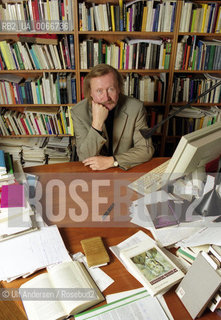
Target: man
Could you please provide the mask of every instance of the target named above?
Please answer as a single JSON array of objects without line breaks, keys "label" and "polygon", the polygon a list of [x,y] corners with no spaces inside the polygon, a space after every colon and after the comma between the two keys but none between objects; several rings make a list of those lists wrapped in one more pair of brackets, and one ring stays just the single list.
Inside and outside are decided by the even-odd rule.
[{"label": "man", "polygon": [[104,64],[99,64],[92,69],[87,75],[84,80],[84,91],[85,99],[72,108],[72,117],[76,140],[77,153],[80,161],[93,170],[104,170],[111,167],[118,166],[126,170],[134,166],[149,160],[152,156],[154,151],[151,140],[146,141],[140,133],[140,129],[146,127],[146,121],[144,109],[142,103],[136,99],[123,95],[123,80],[119,72],[111,66]]}]

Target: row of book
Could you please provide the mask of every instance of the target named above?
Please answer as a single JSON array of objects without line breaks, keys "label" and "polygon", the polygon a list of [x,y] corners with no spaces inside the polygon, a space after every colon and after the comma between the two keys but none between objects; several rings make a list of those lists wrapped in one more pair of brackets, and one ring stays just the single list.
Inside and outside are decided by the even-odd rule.
[{"label": "row of book", "polygon": [[97,41],[93,39],[89,39],[83,41],[80,45],[80,63],[81,69],[88,69],[94,66],[99,63],[105,63],[110,65],[116,68],[121,70],[138,69],[162,69],[166,70],[169,68],[171,51],[171,44],[170,39],[165,39],[165,41],[158,40],[138,39],[131,40],[127,39],[123,41],[118,41],[115,43],[108,43],[102,39],[100,39]]},{"label": "row of book", "polygon": [[74,27],[73,10],[73,0],[65,0],[67,1],[59,0],[56,1],[52,0],[27,0],[29,1],[24,1],[13,3],[6,1],[0,5],[0,31],[6,32],[27,31],[42,31],[46,32],[51,31],[51,32],[62,31],[72,31]]},{"label": "row of book", "polygon": [[205,41],[201,40],[195,36],[187,36],[189,37],[184,36],[177,46],[177,53],[175,65],[175,70],[221,70],[221,61],[220,57],[221,53],[221,40],[216,39],[209,41]]},{"label": "row of book", "polygon": [[[172,91],[172,100],[171,102],[175,103],[183,101],[191,101],[204,92],[209,89],[218,82],[221,80],[209,77],[204,76],[180,75],[176,75],[174,79]],[[218,86],[213,90],[197,101],[199,103],[221,103],[221,86]]]},{"label": "row of book", "polygon": [[185,1],[184,0],[181,15],[180,25],[179,32],[187,32],[208,33],[221,33],[221,7],[220,3],[196,3]]},{"label": "row of book", "polygon": [[[39,38],[36,44],[36,38],[27,36],[20,36],[19,39],[23,41],[12,42],[4,40],[0,42],[0,70],[38,70],[47,69],[45,70],[54,69],[75,69],[74,39],[73,33],[68,35],[64,35],[61,40],[43,38]],[[40,42],[47,42],[43,44]]]},{"label": "row of book", "polygon": [[166,85],[166,80],[164,76],[166,76],[164,74],[149,76],[141,76],[135,73],[134,74],[130,74],[126,75],[126,76],[124,84],[124,92],[126,95],[134,97],[144,102],[150,102],[165,103]]},{"label": "row of book", "polygon": [[[168,130],[167,134],[170,136],[182,136],[189,133],[210,125],[215,123],[221,121],[221,111],[217,106],[213,106],[209,108],[197,107],[191,107],[182,111],[176,116],[169,120]],[[177,110],[177,107],[173,107],[171,110],[171,114],[172,113]]]},{"label": "row of book", "polygon": [[105,4],[90,4],[85,2],[79,3],[79,31],[130,31],[165,32],[173,32],[176,9],[176,2],[172,1],[167,1],[163,0],[160,4],[158,1],[134,1],[126,3],[124,0],[119,0],[119,5],[115,5],[108,2]]},{"label": "row of book", "polygon": [[[69,104],[76,103],[76,78],[74,74],[68,73],[58,73],[56,74],[52,73],[46,74],[46,72],[43,76],[35,77],[36,76],[30,77],[26,79],[22,78],[22,80],[18,82],[14,82],[9,80],[10,76],[0,77],[0,94],[0,104]],[[12,75],[12,80],[14,77]]]},{"label": "row of book", "polygon": [[34,135],[73,135],[74,133],[73,125],[71,116],[70,111],[70,107],[66,107],[60,106],[61,107],[43,108],[25,108],[24,112],[20,112],[15,110],[3,108],[1,109],[0,118],[0,136]]}]

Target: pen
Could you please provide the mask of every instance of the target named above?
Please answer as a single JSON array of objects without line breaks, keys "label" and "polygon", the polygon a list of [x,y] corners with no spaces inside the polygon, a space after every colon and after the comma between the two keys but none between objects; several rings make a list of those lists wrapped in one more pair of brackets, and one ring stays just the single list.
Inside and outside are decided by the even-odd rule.
[{"label": "pen", "polygon": [[114,206],[114,204],[113,202],[103,215],[102,219],[105,220],[106,216],[108,216],[112,210]]}]

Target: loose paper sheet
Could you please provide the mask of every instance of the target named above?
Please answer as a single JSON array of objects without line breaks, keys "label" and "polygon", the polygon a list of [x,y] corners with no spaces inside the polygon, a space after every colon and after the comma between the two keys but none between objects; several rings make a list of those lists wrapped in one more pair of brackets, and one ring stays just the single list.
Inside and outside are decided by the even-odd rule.
[{"label": "loose paper sheet", "polygon": [[66,249],[57,227],[55,226],[51,226],[49,227],[45,227],[37,231],[30,233],[25,234],[18,237],[7,240],[0,243],[0,255],[5,258],[0,260],[0,279],[9,281],[13,278],[21,276],[27,274],[36,270],[44,268],[49,265],[57,263],[71,259]]},{"label": "loose paper sheet", "polygon": [[139,320],[169,320],[156,297],[151,297],[145,292],[143,293],[139,293],[135,295],[117,301],[92,310],[75,316],[75,319],[80,320],[88,320],[86,319],[95,320],[105,320],[110,319],[115,320],[124,319],[131,320],[138,319],[138,313],[139,315]]}]

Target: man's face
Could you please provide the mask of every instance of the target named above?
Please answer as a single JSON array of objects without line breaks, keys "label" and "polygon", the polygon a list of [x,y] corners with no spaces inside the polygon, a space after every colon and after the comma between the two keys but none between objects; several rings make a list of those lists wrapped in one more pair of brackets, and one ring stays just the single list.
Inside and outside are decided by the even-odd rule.
[{"label": "man's face", "polygon": [[112,72],[103,76],[98,77],[90,79],[91,95],[91,96],[94,102],[100,104],[104,105],[108,110],[112,110],[116,105],[118,101],[120,90],[119,91],[117,80],[116,81],[115,76]]}]

